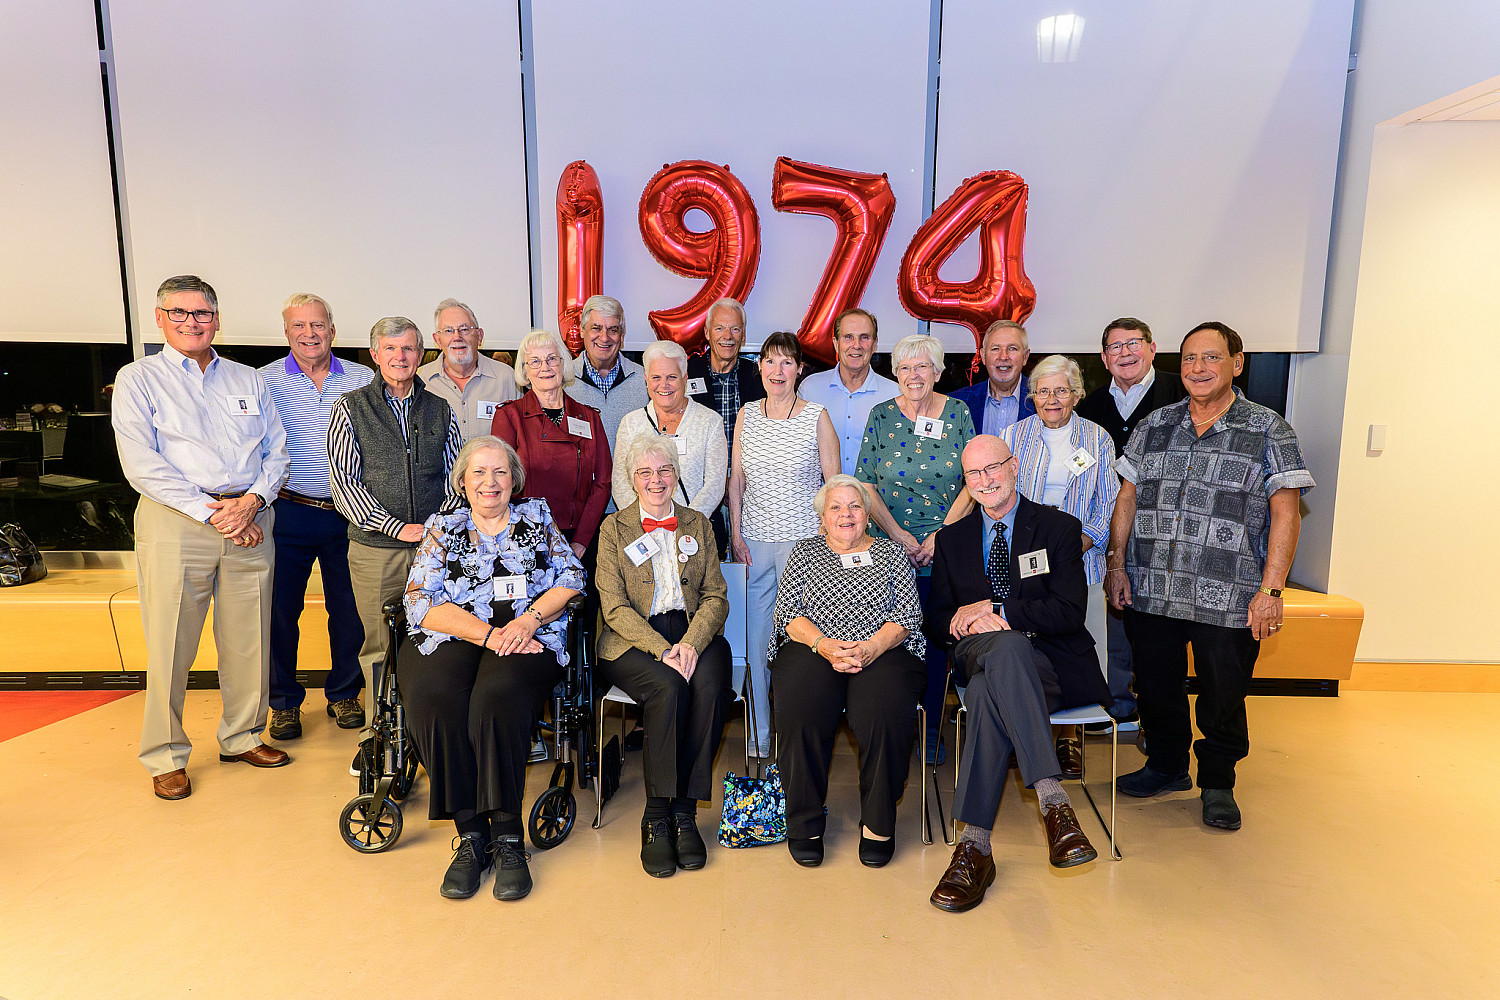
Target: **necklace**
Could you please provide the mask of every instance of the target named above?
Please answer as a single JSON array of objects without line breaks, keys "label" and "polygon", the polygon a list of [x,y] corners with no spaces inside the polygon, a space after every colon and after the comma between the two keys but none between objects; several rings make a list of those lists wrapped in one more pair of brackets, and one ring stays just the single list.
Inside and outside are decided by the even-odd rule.
[{"label": "necklace", "polygon": [[794,394],[791,399],[786,416],[778,418],[773,415],[771,408],[771,401],[769,397],[764,401],[763,408],[763,412],[767,419],[778,420],[790,419],[797,403],[798,397]]},{"label": "necklace", "polygon": [[1203,420],[1193,420],[1195,428],[1207,425],[1211,425],[1224,415],[1233,404],[1234,400],[1232,393],[1230,401],[1226,406],[1211,417]]}]

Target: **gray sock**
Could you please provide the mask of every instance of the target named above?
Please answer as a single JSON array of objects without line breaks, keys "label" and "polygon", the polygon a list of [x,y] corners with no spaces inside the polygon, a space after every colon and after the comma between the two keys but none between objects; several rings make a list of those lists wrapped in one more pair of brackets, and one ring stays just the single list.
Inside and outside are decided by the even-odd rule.
[{"label": "gray sock", "polygon": [[1045,778],[1035,782],[1033,788],[1038,797],[1040,808],[1044,814],[1049,808],[1059,806],[1067,806],[1071,804],[1069,797],[1056,778]]},{"label": "gray sock", "polygon": [[966,823],[958,838],[958,844],[972,843],[980,853],[987,856],[991,854],[991,830]]}]

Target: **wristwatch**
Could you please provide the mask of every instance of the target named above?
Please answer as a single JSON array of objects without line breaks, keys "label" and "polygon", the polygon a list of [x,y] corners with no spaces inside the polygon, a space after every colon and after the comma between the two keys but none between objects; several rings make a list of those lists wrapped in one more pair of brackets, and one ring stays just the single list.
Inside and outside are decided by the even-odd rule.
[{"label": "wristwatch", "polygon": [[1258,589],[1259,592],[1273,597],[1279,599],[1282,597],[1283,592],[1283,588],[1268,588],[1264,586],[1260,586]]}]

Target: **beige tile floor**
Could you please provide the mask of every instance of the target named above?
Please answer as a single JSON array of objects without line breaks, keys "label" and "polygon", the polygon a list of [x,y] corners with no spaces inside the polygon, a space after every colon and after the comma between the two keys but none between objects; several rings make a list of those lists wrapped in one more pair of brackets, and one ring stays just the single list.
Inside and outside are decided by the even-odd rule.
[{"label": "beige tile floor", "polygon": [[[835,760],[829,857],[820,870],[797,869],[781,846],[732,853],[712,846],[707,869],[652,881],[637,866],[640,763],[628,755],[624,787],[596,833],[590,797],[568,842],[532,860],[537,890],[523,903],[498,904],[485,888],[472,901],[444,901],[435,890],[449,858],[451,827],[425,820],[425,779],[411,798],[401,844],[385,855],[359,856],[338,840],[335,818],[355,785],[346,772],[353,737],[313,715],[290,768],[268,771],[217,763],[213,742],[217,692],[189,692],[186,724],[200,748],[190,768],[195,795],[178,804],[156,801],[134,756],[141,698],[126,698],[0,745],[6,787],[0,811],[0,997],[18,1000],[78,998],[525,997],[1375,997],[1500,996],[1500,732],[1491,724],[1500,696],[1351,692],[1337,699],[1252,699],[1254,750],[1239,779],[1246,828],[1231,835],[1202,827],[1195,793],[1121,803],[1122,860],[1058,872],[1048,868],[1034,798],[1010,788],[997,825],[998,880],[983,907],[964,915],[942,914],[926,901],[950,854],[941,843],[923,848],[915,792],[903,803],[896,860],[881,872],[857,864],[853,759]],[[532,768],[532,795],[546,779],[545,768]],[[1076,795],[1090,837],[1099,827]]]}]

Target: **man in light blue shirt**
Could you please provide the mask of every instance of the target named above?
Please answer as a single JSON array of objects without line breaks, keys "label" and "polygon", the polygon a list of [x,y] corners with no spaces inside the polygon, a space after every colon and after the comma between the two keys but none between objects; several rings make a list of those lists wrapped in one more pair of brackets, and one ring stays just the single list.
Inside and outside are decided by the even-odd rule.
[{"label": "man in light blue shirt", "polygon": [[988,376],[986,381],[954,391],[951,395],[969,405],[976,433],[998,436],[1003,429],[1035,413],[1035,405],[1029,397],[1029,385],[1023,373],[1029,358],[1029,345],[1026,331],[1020,323],[1002,319],[991,324],[981,341],[980,358]]},{"label": "man in light blue shirt", "polygon": [[117,376],[112,416],[123,472],[141,496],[135,518],[138,587],[147,649],[147,689],[139,758],[152,776],[156,796],[173,801],[192,794],[186,768],[192,745],[182,726],[182,705],[204,622],[212,603],[223,711],[217,735],[221,760],[274,768],[291,762],[287,754],[260,741],[269,704],[268,651],[273,553],[264,536],[273,531],[274,515],[269,505],[285,481],[289,463],[283,426],[263,378],[253,369],[221,358],[210,346],[220,326],[216,292],[199,277],[186,275],[167,279],[158,289],[155,318],[167,344],[161,352],[126,365]]},{"label": "man in light blue shirt", "polygon": [[893,399],[900,391],[896,383],[874,372],[870,365],[878,345],[878,325],[875,317],[864,309],[852,308],[840,313],[834,320],[834,344],[839,364],[833,370],[808,376],[799,387],[799,393],[804,399],[818,403],[826,409],[839,436],[842,471],[849,476],[854,474],[870,411],[876,405]]}]

